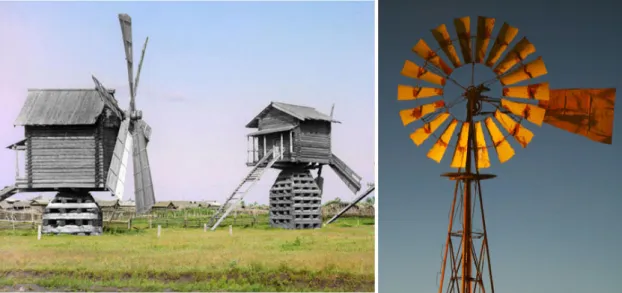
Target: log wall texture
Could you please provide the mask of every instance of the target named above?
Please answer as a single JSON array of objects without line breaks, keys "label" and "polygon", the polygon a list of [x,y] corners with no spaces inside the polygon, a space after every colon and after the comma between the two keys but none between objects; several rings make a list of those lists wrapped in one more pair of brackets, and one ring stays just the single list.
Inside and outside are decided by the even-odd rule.
[{"label": "log wall texture", "polygon": [[330,122],[318,121],[305,121],[300,123],[300,127],[297,128],[294,135],[294,152],[298,162],[307,162],[328,163],[331,156],[331,127]]}]

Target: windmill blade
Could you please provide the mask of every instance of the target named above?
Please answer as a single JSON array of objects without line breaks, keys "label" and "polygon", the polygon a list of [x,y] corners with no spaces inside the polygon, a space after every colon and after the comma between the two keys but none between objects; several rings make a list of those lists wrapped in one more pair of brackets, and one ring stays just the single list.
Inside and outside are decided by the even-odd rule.
[{"label": "windmill blade", "polygon": [[505,109],[509,111],[513,114],[523,118],[539,126],[541,126],[544,119],[546,110],[542,108],[535,105],[528,104],[515,102],[510,101],[506,99],[501,99],[501,106]]},{"label": "windmill blade", "polygon": [[475,62],[479,63],[483,63],[490,40],[492,36],[492,32],[494,28],[495,23],[495,19],[486,17],[479,16],[478,19],[477,30],[476,49]]},{"label": "windmill blade", "polygon": [[529,130],[516,121],[508,115],[497,110],[494,115],[497,120],[507,132],[515,138],[520,145],[524,148],[529,144],[533,137],[533,133]]},{"label": "windmill blade", "polygon": [[514,156],[515,152],[503,134],[496,125],[491,117],[485,118],[485,124],[489,134],[492,140],[493,144],[498,156],[500,163],[504,163],[511,159]]},{"label": "windmill blade", "polygon": [[127,64],[128,76],[130,95],[132,102],[135,95],[134,93],[133,66],[133,45],[132,40],[131,17],[126,14],[119,14],[119,20],[121,28],[126,58]]},{"label": "windmill blade", "polygon": [[405,85],[398,85],[398,100],[413,100],[443,95],[443,88],[416,87]]},{"label": "windmill blade", "polygon": [[514,47],[495,68],[493,71],[498,75],[500,75],[506,72],[517,64],[523,61],[530,55],[536,52],[535,46],[526,38],[522,38]]},{"label": "windmill blade", "polygon": [[445,24],[441,24],[441,25],[431,31],[434,37],[440,46],[442,50],[449,59],[453,66],[457,68],[461,66],[462,64],[457,54],[455,47],[452,43],[451,38],[448,32]]},{"label": "windmill blade", "polygon": [[155,203],[155,196],[148,157],[147,150],[147,140],[145,134],[146,123],[141,120],[136,120],[134,124],[133,138],[134,142],[133,155],[134,177],[135,192],[136,212],[140,214],[144,213],[150,210]]},{"label": "windmill blade", "polygon": [[507,74],[503,76],[499,79],[502,85],[510,85],[518,83],[527,80],[536,78],[541,76],[547,74],[546,67],[541,57],[538,58],[530,62],[519,67]]},{"label": "windmill blade", "polygon": [[467,152],[467,147],[470,128],[470,123],[465,121],[462,125],[461,131],[459,137],[458,143],[454,151],[452,162],[450,166],[453,168],[463,168],[466,166]]},{"label": "windmill blade", "polygon": [[550,99],[547,101],[540,101],[539,106],[546,109],[546,114],[544,118],[544,122],[550,125],[588,138],[594,141],[606,144],[612,144],[615,98],[616,88],[604,88],[602,89],[555,89],[550,91]]},{"label": "windmill blade", "polygon": [[95,84],[95,88],[97,92],[98,92],[105,105],[119,117],[122,119],[124,118],[124,114],[123,112],[118,105],[116,101],[109,92],[99,81],[96,77],[92,75],[92,78]]},{"label": "windmill blade", "polygon": [[454,70],[442,60],[427,44],[423,39],[420,39],[416,45],[412,49],[416,54],[427,62],[433,65],[437,68],[443,71],[446,75],[450,75]]},{"label": "windmill blade", "polygon": [[435,102],[427,104],[422,105],[418,107],[402,110],[400,112],[400,116],[402,120],[404,126],[409,124],[420,119],[425,116],[430,114],[445,106],[443,99]]},{"label": "windmill blade", "polygon": [[139,81],[141,71],[145,54],[149,38],[147,37],[142,50],[141,57],[139,62],[139,66],[138,66],[136,78],[134,84],[134,95],[136,95]]},{"label": "windmill blade", "polygon": [[479,169],[490,168],[491,164],[486,143],[484,136],[483,129],[481,121],[475,123],[475,133],[477,152],[477,168]]},{"label": "windmill blade", "polygon": [[454,24],[458,37],[462,55],[465,63],[471,63],[472,61],[471,35],[470,28],[470,17],[465,17],[454,19]]},{"label": "windmill blade", "polygon": [[433,120],[428,123],[426,123],[423,127],[419,128],[413,132],[410,136],[411,140],[418,146],[419,146],[429,138],[431,134],[435,132],[447,119],[451,115],[445,112],[437,115]]},{"label": "windmill blade", "polygon": [[493,46],[485,62],[486,66],[491,67],[495,64],[509,45],[518,33],[518,28],[513,27],[506,23],[504,23],[501,28]]},{"label": "windmill blade", "polygon": [[421,80],[438,85],[444,86],[446,82],[446,79],[429,71],[424,68],[419,66],[412,61],[406,60],[403,68],[401,74],[408,77]]},{"label": "windmill blade", "polygon": [[543,101],[548,101],[550,94],[549,85],[548,81],[543,83],[533,84],[524,86],[520,86],[508,87],[503,88],[503,96],[508,97],[516,98],[533,99]]},{"label": "windmill blade", "polygon": [[117,137],[106,181],[106,186],[111,193],[121,200],[123,199],[128,160],[133,140],[129,130],[130,119],[124,119],[121,123]]},{"label": "windmill blade", "polygon": [[427,155],[427,157],[439,163],[440,163],[447,149],[457,125],[458,122],[455,118],[446,128],[441,136],[430,150]]}]

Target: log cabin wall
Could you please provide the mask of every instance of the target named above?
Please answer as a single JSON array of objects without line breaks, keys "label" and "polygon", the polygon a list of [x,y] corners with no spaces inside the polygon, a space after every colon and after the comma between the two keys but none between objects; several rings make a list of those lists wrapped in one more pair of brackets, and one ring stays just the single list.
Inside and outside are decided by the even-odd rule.
[{"label": "log cabin wall", "polygon": [[308,120],[300,123],[299,127],[294,130],[294,152],[298,162],[306,162],[329,163],[331,155],[331,126],[330,122],[324,121]]},{"label": "log cabin wall", "polygon": [[270,129],[288,126],[294,126],[298,124],[298,120],[290,115],[281,111],[277,109],[272,108],[261,118],[258,121],[258,132],[266,129]]},{"label": "log cabin wall", "polygon": [[115,116],[111,116],[110,110],[106,109],[106,114],[101,118],[100,129],[101,129],[100,136],[101,146],[103,154],[101,157],[103,161],[102,176],[102,183],[105,184],[112,159],[114,151],[121,122],[119,118]]},{"label": "log cabin wall", "polygon": [[27,139],[28,182],[30,188],[91,188],[98,187],[96,179],[101,176],[100,162],[96,162],[96,156],[98,152],[97,141],[97,125],[84,126],[76,125],[65,125],[61,126],[26,126],[25,130]]}]

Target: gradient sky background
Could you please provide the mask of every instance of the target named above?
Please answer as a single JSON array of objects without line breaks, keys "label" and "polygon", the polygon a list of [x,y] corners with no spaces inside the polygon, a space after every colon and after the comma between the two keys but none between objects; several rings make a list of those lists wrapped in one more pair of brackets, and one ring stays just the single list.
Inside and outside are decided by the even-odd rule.
[{"label": "gradient sky background", "polygon": [[[250,169],[245,164],[247,155],[246,124],[272,101],[309,105],[327,114],[335,102],[335,118],[343,122],[333,126],[333,151],[365,179],[363,183],[374,180],[374,2],[344,3],[220,3],[216,2],[192,3],[85,3],[15,3],[1,2],[0,7],[0,38],[4,43],[0,58],[0,145],[8,145],[23,138],[23,128],[12,126],[25,100],[28,88],[93,88],[92,73],[107,87],[117,89],[117,98],[123,107],[128,107],[129,95],[124,53],[117,13],[128,13],[133,19],[134,57],[138,61],[145,36],[150,38],[138,90],[137,106],[153,129],[149,152],[157,200],[225,200]],[[355,197],[332,170],[326,170],[324,201],[339,197],[347,201]],[[267,203],[269,189],[279,172],[270,169],[246,197],[245,202]],[[14,183],[14,152],[0,150],[0,161],[4,162],[0,172],[0,187]],[[133,194],[133,177],[128,175],[126,195]]]},{"label": "gradient sky background", "polygon": [[[397,102],[396,88],[399,83],[414,84],[399,74],[405,59],[420,61],[410,50],[421,37],[431,45],[435,43],[429,30],[444,22],[454,37],[453,18],[471,16],[472,32],[478,15],[498,18],[495,33],[505,21],[520,29],[518,37],[527,36],[537,49],[535,56],[542,55],[549,73],[546,78],[554,88],[593,87],[617,87],[619,95],[622,84],[620,46],[622,39],[622,19],[619,14],[621,7],[616,1],[524,1],[508,2],[494,1],[408,1],[384,0],[379,2],[379,228],[379,292],[437,292],[437,274],[441,267],[441,254],[447,231],[448,216],[454,184],[438,175],[450,171],[448,156],[439,164],[425,157],[429,148],[416,148],[407,135],[420,125],[403,127],[397,112],[413,104]],[[545,125],[541,128],[531,127],[535,136],[529,148],[517,150],[516,156],[506,164],[500,166],[496,160],[490,171],[500,177],[482,183],[495,285],[497,292],[544,292],[551,293],[620,292],[622,253],[619,246],[622,241],[621,214],[622,117],[619,112],[615,121],[613,145],[597,144],[585,138]]]}]

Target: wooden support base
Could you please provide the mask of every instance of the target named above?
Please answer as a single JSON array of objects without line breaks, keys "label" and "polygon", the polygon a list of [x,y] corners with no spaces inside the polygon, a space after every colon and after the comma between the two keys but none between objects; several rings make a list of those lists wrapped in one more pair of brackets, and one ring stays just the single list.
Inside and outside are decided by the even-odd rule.
[{"label": "wooden support base", "polygon": [[86,192],[68,192],[64,191],[58,193],[55,197],[47,206],[43,214],[42,234],[61,234],[84,235],[101,235],[103,232],[103,227],[102,214],[101,210],[90,193]]},{"label": "wooden support base", "polygon": [[305,229],[322,228],[321,198],[322,192],[309,170],[293,166],[291,168],[283,169],[278,176],[270,191],[270,223],[272,227],[276,227],[288,229]]}]

